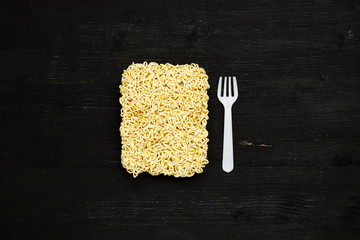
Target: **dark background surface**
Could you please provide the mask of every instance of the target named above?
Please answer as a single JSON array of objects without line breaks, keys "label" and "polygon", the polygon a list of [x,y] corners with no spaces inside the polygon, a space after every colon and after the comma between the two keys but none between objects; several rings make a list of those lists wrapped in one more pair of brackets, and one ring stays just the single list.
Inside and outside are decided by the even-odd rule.
[{"label": "dark background surface", "polygon": [[[0,195],[0,239],[294,239],[360,239],[360,1],[321,0],[285,1],[143,1],[30,1],[2,1],[0,9]],[[120,165],[120,121],[119,88],[122,71],[133,62],[144,61],[169,62],[174,64],[197,63],[207,71],[211,88],[208,93],[210,97],[209,144],[208,158],[210,162],[203,174],[190,178],[152,177],[145,173],[134,179]],[[224,173],[221,168],[223,121],[223,109],[216,97],[216,85],[220,75],[234,75],[238,77],[239,97],[233,108],[235,170],[229,174]]]}]

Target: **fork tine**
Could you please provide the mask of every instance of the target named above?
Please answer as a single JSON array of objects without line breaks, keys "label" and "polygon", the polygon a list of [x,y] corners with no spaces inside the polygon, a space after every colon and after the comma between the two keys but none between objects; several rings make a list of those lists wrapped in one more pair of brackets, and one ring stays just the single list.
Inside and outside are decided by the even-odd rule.
[{"label": "fork tine", "polygon": [[224,77],[224,92],[223,96],[226,97],[228,96],[228,77]]},{"label": "fork tine", "polygon": [[234,97],[237,97],[238,95],[238,91],[237,80],[235,76],[233,78],[233,89]]},{"label": "fork tine", "polygon": [[222,97],[221,96],[222,84],[222,77],[219,77],[219,80],[217,94],[218,98]]},{"label": "fork tine", "polygon": [[233,96],[232,83],[232,77],[230,76],[227,78],[229,79],[228,84],[228,96],[231,97]]}]

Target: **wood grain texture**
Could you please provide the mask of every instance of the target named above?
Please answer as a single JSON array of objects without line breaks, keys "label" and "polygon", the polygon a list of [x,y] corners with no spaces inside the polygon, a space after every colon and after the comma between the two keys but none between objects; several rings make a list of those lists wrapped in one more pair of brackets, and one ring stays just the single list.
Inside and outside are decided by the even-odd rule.
[{"label": "wood grain texture", "polygon": [[[0,124],[0,239],[320,239],[360,239],[360,1],[299,0],[288,2],[274,0],[234,1],[147,1],[65,1],[20,0],[2,4],[0,8]],[[121,141],[118,130],[120,123],[119,88],[122,71],[133,62],[144,61],[169,62],[174,64],[197,63],[207,71],[211,87],[209,91],[209,163],[203,174],[185,180],[141,174],[136,180],[122,168],[120,162]],[[238,77],[239,97],[233,108],[234,148],[235,170],[228,175],[221,170],[223,122],[223,109],[216,97],[216,86],[220,75],[234,75]]]}]

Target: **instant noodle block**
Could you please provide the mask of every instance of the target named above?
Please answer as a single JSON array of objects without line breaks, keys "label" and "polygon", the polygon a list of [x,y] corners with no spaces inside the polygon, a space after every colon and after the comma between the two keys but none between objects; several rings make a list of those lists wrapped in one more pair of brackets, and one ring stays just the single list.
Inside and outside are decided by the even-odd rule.
[{"label": "instant noodle block", "polygon": [[207,88],[209,90],[208,77],[204,69],[195,64],[180,65],[150,63],[132,64],[123,72],[120,88],[121,116],[122,121],[120,128],[122,148],[121,159],[122,166],[135,178],[143,171],[155,176],[160,174],[177,177],[190,177],[197,173],[202,173],[204,168],[207,163],[208,135],[206,128],[208,117],[208,101]]}]

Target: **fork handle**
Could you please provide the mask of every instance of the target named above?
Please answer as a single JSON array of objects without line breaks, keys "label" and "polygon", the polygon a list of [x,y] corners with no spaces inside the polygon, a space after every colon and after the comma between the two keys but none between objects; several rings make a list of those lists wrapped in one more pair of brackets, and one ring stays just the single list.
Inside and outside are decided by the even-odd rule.
[{"label": "fork handle", "polygon": [[231,107],[227,107],[229,108],[225,108],[224,129],[223,150],[223,156],[222,167],[225,172],[229,173],[233,170],[234,166],[233,155],[233,146],[232,117],[232,112]]}]

